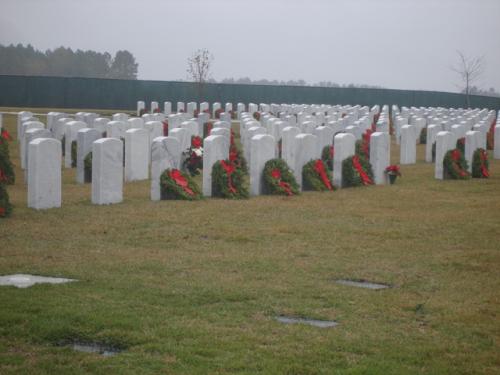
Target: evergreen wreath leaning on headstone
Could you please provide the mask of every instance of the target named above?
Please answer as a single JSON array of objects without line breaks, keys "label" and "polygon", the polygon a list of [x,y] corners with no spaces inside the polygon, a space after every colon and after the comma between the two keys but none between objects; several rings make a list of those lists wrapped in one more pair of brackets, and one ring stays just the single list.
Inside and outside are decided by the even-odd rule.
[{"label": "evergreen wreath leaning on headstone", "polygon": [[176,169],[166,169],[160,177],[160,182],[161,200],[198,200],[202,198],[201,192],[199,188],[192,178],[188,174]]},{"label": "evergreen wreath leaning on headstone", "polygon": [[487,151],[482,148],[479,148],[474,151],[472,163],[472,178],[490,178],[489,169],[489,163]]},{"label": "evergreen wreath leaning on headstone", "polygon": [[264,167],[263,174],[264,194],[279,195],[284,195],[291,196],[300,194],[300,190],[292,171],[290,169],[285,161],[281,159],[272,159],[267,161]]},{"label": "evergreen wreath leaning on headstone", "polygon": [[9,133],[5,130],[1,130],[0,139],[0,218],[4,218],[10,216],[12,212],[12,208],[6,186],[9,184],[13,184],[15,180],[15,176],[13,167],[10,159],[8,143],[7,142],[11,140]]},{"label": "evergreen wreath leaning on headstone", "polygon": [[249,197],[248,187],[244,183],[244,178],[245,174],[243,170],[239,168],[228,159],[218,161],[213,165],[212,174],[212,195],[216,197],[234,199],[244,199]]},{"label": "evergreen wreath leaning on headstone", "polygon": [[331,175],[322,159],[315,159],[317,160],[312,160],[304,165],[302,172],[303,180],[303,186],[304,190],[325,191],[332,191],[333,187],[331,183]]},{"label": "evergreen wreath leaning on headstone", "polygon": [[468,166],[463,153],[459,148],[454,148],[456,149],[450,150],[446,153],[443,161],[444,173],[446,178],[451,179],[468,179],[470,176],[467,170]]},{"label": "evergreen wreath leaning on headstone", "polygon": [[342,164],[342,175],[343,187],[348,187],[365,186],[374,184],[373,179],[373,174],[370,162],[365,158],[357,154],[344,160]]}]

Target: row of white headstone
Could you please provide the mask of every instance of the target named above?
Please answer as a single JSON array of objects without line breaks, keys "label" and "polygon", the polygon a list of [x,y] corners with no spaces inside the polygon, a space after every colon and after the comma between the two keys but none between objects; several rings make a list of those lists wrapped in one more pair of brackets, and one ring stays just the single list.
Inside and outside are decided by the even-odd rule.
[{"label": "row of white headstone", "polygon": [[[130,181],[148,178],[151,170],[151,199],[160,200],[160,175],[167,168],[181,168],[181,153],[190,146],[191,135],[199,135],[200,126],[195,119],[181,122],[178,128],[171,129],[168,137],[163,137],[161,116],[145,123],[143,118],[129,118],[124,114],[116,114],[110,119],[99,118],[97,114],[78,113],[79,119],[69,118],[66,114],[52,113],[47,114],[47,128],[29,113],[21,112],[17,118],[21,137],[21,157],[24,157],[30,207],[39,208],[59,207],[61,192],[60,160],[61,134],[68,138],[67,147],[76,137],[77,145],[77,181],[83,183],[83,161],[88,152],[93,151],[92,170],[92,202],[98,204],[116,203],[122,200],[123,179]],[[370,159],[374,173],[375,184],[386,183],[385,168],[389,165],[390,145],[388,130],[389,111],[387,106],[370,108],[357,106],[334,106],[282,105],[276,108],[278,117],[262,111],[258,122],[251,112],[241,112],[240,131],[244,154],[249,163],[251,195],[262,194],[262,170],[267,161],[278,156],[280,143],[283,158],[292,169],[298,182],[302,183],[302,167],[309,161],[320,157],[323,147],[333,144],[335,148],[333,184],[342,187],[342,161],[353,155],[355,143],[377,115],[376,132],[372,134],[370,142]],[[216,161],[228,158],[230,137],[230,122],[220,121],[215,123],[211,135],[205,139],[204,171],[210,171]],[[437,132],[436,137],[436,178],[442,178],[442,158],[445,152],[453,146],[456,139],[451,132]],[[483,145],[478,131],[468,131],[466,135],[466,155],[472,155],[474,149]],[[203,194],[211,197],[211,173],[203,173]],[[500,158],[500,126],[496,125],[495,156]],[[123,166],[123,144],[119,138],[125,138],[125,170]],[[181,113],[170,116],[180,116],[180,120],[188,118],[189,114]],[[101,139],[103,130],[114,136]],[[64,132],[58,132],[58,123],[64,126]],[[54,152],[54,144],[58,145],[57,158]],[[427,130],[428,134],[434,128],[430,125]],[[65,155],[72,154],[69,146]],[[92,118],[92,128],[88,126]]]},{"label": "row of white headstone", "polygon": [[480,148],[486,149],[488,133],[493,126],[494,136],[494,159],[500,158],[500,127],[499,118],[494,111],[475,109],[415,108],[408,108],[404,107],[400,110],[397,106],[393,106],[392,111],[396,140],[400,145],[400,164],[416,164],[416,144],[420,142],[420,136],[423,131],[426,139],[425,162],[433,162],[433,148],[435,144],[435,178],[443,180],[443,162],[446,152],[455,148],[458,139],[465,138],[465,156],[470,173],[472,169],[472,162],[474,151]]}]

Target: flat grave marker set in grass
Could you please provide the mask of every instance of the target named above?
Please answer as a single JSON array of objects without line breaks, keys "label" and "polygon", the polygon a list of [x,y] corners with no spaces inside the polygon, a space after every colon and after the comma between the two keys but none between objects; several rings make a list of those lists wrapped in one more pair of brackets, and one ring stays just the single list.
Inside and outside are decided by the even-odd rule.
[{"label": "flat grave marker set in grass", "polygon": [[285,324],[301,324],[308,325],[319,328],[331,328],[337,326],[339,323],[335,321],[321,320],[312,319],[308,318],[300,318],[288,316],[276,316],[275,319],[279,322]]},{"label": "flat grave marker set in grass", "polygon": [[53,284],[60,284],[73,282],[78,280],[63,278],[31,275],[29,274],[15,274],[11,275],[0,276],[0,286],[14,286],[18,288],[27,288],[32,286],[36,284],[46,284],[44,283]]}]

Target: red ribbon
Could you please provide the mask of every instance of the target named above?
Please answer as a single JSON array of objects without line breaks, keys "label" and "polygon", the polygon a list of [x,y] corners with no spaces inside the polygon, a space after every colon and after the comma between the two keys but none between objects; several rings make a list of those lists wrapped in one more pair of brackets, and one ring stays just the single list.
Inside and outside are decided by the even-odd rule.
[{"label": "red ribbon", "polygon": [[290,184],[283,181],[281,181],[281,174],[280,170],[276,168],[271,171],[271,176],[275,179],[279,180],[279,186],[284,189],[288,196],[292,196],[293,194]]},{"label": "red ribbon", "polygon": [[234,165],[230,164],[228,164],[223,160],[220,161],[220,162],[227,175],[228,182],[228,186],[229,192],[233,193],[237,193],[237,192],[236,188],[232,185],[232,182],[231,175],[234,173],[235,169]]},{"label": "red ribbon", "polygon": [[1,207],[0,208],[0,217],[4,216],[6,211],[5,208]]},{"label": "red ribbon", "polygon": [[360,163],[358,155],[354,155],[352,160],[353,166],[356,170],[361,178],[363,186],[364,185],[368,185],[373,184],[373,182],[364,170]]},{"label": "red ribbon", "polygon": [[168,136],[168,132],[169,128],[168,121],[167,122],[166,120],[162,122],[163,126],[163,134],[164,136]]},{"label": "red ribbon", "polygon": [[1,137],[7,141],[12,141],[12,138],[7,130],[3,129],[1,132]]},{"label": "red ribbon", "polygon": [[314,169],[318,174],[324,184],[328,189],[329,190],[333,190],[332,186],[329,180],[325,169],[323,161],[319,159],[315,161]]},{"label": "red ribbon", "polygon": [[231,163],[234,163],[238,158],[238,154],[237,150],[236,150],[232,148],[231,150],[230,148],[229,159]]},{"label": "red ribbon", "polygon": [[486,166],[487,157],[487,153],[486,152],[481,150],[480,152],[481,168],[481,172],[483,176],[483,177],[487,178],[490,176],[489,173],[489,172]]},{"label": "red ribbon", "polygon": [[180,186],[187,194],[191,196],[195,195],[195,194],[188,186],[188,182],[187,180],[181,173],[178,169],[174,169],[170,171],[170,176],[178,186]]},{"label": "red ribbon", "polygon": [[196,136],[192,138],[191,144],[192,148],[201,148],[202,146],[202,141],[201,137],[197,136]]},{"label": "red ribbon", "polygon": [[452,152],[451,156],[453,161],[457,162],[459,161],[461,157],[461,153],[460,150],[456,149],[455,148]]}]

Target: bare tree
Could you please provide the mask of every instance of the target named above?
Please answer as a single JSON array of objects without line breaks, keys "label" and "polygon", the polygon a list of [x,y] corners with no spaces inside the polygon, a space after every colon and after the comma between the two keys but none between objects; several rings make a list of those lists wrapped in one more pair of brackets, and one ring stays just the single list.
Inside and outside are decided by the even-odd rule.
[{"label": "bare tree", "polygon": [[213,55],[206,49],[199,49],[192,54],[188,59],[188,66],[187,70],[188,78],[196,83],[198,88],[198,94],[201,100],[204,84],[209,80],[210,76],[210,71],[213,59],[214,59]]},{"label": "bare tree", "polygon": [[472,58],[467,57],[463,52],[457,51],[459,57],[459,61],[457,65],[452,67],[452,70],[456,72],[460,77],[462,82],[460,86],[461,90],[466,96],[466,103],[469,108],[470,106],[470,97],[472,86],[476,82],[483,72],[484,64],[484,56]]}]

